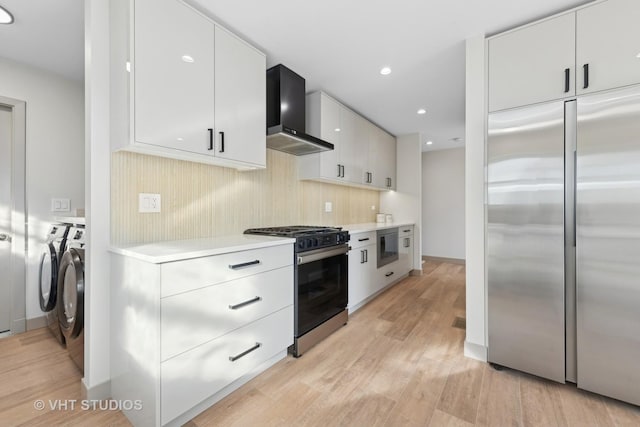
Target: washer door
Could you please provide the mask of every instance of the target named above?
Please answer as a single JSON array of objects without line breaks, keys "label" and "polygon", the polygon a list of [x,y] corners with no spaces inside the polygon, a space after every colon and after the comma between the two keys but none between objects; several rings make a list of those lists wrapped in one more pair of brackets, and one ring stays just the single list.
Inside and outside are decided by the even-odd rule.
[{"label": "washer door", "polygon": [[58,281],[58,256],[53,244],[49,242],[46,244],[40,260],[39,275],[40,284],[39,289],[39,295],[40,307],[44,312],[48,312],[54,309],[56,305]]},{"label": "washer door", "polygon": [[83,252],[81,249],[71,248],[63,255],[60,265],[60,271],[58,279],[58,294],[61,299],[58,305],[58,316],[62,332],[67,339],[78,337],[83,330],[84,316],[84,279]]}]

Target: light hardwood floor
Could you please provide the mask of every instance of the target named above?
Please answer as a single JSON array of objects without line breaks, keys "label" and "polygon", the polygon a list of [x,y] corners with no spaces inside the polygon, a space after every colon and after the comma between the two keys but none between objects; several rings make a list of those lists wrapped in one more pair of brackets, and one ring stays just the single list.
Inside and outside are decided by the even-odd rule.
[{"label": "light hardwood floor", "polygon": [[[462,265],[427,261],[424,276],[406,279],[351,316],[348,324],[299,359],[288,357],[188,423],[189,427],[226,426],[474,426],[640,426],[640,408],[579,390],[573,386],[558,384],[509,370],[496,371],[487,364],[463,357],[465,301],[464,283],[465,271]],[[127,425],[120,412],[56,411],[37,411],[32,408],[34,399],[79,399],[79,374],[60,350],[51,355],[45,348],[57,345],[43,329],[0,341],[0,424],[55,425]]]}]

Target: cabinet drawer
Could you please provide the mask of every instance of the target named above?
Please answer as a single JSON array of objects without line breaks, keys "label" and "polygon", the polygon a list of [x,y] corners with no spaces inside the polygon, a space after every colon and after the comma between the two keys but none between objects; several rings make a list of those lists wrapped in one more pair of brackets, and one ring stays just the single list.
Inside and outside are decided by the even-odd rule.
[{"label": "cabinet drawer", "polygon": [[[289,306],[275,313],[165,362],[161,363],[161,414],[162,424],[169,422],[270,358],[284,350],[293,343],[293,307]],[[232,362],[232,357],[239,357]]]},{"label": "cabinet drawer", "polygon": [[286,245],[236,252],[220,255],[192,259],[163,264],[161,268],[161,298],[179,293],[201,288],[223,282],[271,270],[293,264],[293,245]]},{"label": "cabinet drawer", "polygon": [[168,359],[276,311],[293,304],[293,267],[289,266],[267,272],[161,299],[161,361]]},{"label": "cabinet drawer", "polygon": [[399,266],[399,260],[392,263],[382,267],[378,269],[378,275],[380,286],[378,290],[383,288],[389,284],[397,280],[402,276]]},{"label": "cabinet drawer", "polygon": [[371,231],[369,232],[354,234],[352,234],[349,243],[353,250],[364,246],[376,243],[376,231]]},{"label": "cabinet drawer", "polygon": [[399,227],[399,236],[402,237],[408,237],[413,235],[414,231],[414,226],[412,225],[408,226],[405,226]]}]

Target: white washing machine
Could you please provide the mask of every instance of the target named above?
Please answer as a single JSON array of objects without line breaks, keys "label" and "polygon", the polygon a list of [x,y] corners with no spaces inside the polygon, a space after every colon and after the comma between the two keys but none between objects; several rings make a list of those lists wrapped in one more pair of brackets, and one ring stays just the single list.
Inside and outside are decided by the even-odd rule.
[{"label": "white washing machine", "polygon": [[85,292],[84,269],[85,243],[85,228],[81,226],[74,226],[69,229],[67,241],[67,248],[60,262],[60,270],[58,276],[58,294],[59,298],[58,313],[60,328],[65,339],[68,352],[71,358],[84,374],[84,296]]},{"label": "white washing machine", "polygon": [[48,327],[56,339],[63,345],[65,344],[58,319],[58,312],[57,307],[59,300],[57,291],[58,287],[58,277],[60,262],[66,248],[67,237],[70,226],[69,224],[57,223],[51,225],[41,254],[39,270],[39,300],[41,309],[45,312]]}]

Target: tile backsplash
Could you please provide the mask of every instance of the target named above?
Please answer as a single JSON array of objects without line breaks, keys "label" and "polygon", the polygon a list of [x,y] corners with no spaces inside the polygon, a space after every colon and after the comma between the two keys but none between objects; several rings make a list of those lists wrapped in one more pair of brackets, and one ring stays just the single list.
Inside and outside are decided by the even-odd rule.
[{"label": "tile backsplash", "polygon": [[[241,172],[234,169],[126,152],[114,152],[111,159],[111,239],[114,244],[140,243],[217,236],[242,233],[246,228],[297,224],[318,225],[337,225],[368,222],[374,222],[379,203],[379,191],[308,181],[298,181],[297,176],[297,157],[267,149],[267,169]],[[161,213],[138,213],[138,193],[157,193],[161,195]],[[325,213],[325,202],[331,202],[333,211]]]}]

